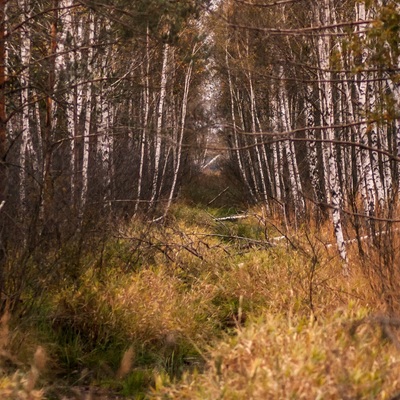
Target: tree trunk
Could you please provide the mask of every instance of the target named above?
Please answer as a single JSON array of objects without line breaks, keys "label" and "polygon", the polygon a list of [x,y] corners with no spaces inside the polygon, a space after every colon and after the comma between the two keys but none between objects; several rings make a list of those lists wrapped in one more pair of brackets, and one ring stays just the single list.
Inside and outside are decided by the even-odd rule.
[{"label": "tree trunk", "polygon": [[[85,111],[84,109],[85,118],[84,122],[83,143],[82,166],[82,183],[80,199],[80,209],[79,214],[82,218],[87,200],[89,177],[89,165],[90,143],[90,139],[92,120],[92,83],[88,82],[86,85],[86,90],[84,96],[84,103]],[[89,47],[87,58],[87,74],[89,79],[93,76],[92,69],[93,47]],[[90,17],[89,28],[88,43],[93,43],[95,31],[95,24],[92,18]]]},{"label": "tree trunk", "polygon": [[251,130],[254,135],[254,149],[256,156],[258,166],[258,170],[260,178],[260,182],[262,190],[261,194],[265,205],[269,210],[267,191],[266,181],[264,171],[264,167],[262,161],[262,157],[260,151],[260,145],[258,141],[256,123],[256,109],[255,98],[252,80],[251,74],[249,71],[248,76],[250,92],[250,102],[251,124]]},{"label": "tree trunk", "polygon": [[163,123],[164,107],[166,96],[166,92],[167,78],[168,76],[167,71],[169,52],[169,46],[167,42],[164,45],[160,87],[160,91],[157,115],[157,124],[154,141],[155,152],[154,157],[154,166],[152,188],[152,193],[150,202],[148,207],[152,208],[157,198],[159,186],[160,172],[161,151],[162,147],[162,131]]},{"label": "tree trunk", "polygon": [[46,103],[46,117],[44,129],[43,146],[43,183],[41,207],[41,219],[43,222],[45,231],[52,231],[54,222],[53,219],[54,215],[52,210],[54,198],[53,178],[51,168],[52,161],[53,143],[53,101],[52,95],[54,91],[56,70],[57,32],[58,34],[59,0],[53,0],[52,6],[53,8],[52,20],[50,28],[50,37],[48,61],[48,77]]},{"label": "tree trunk", "polygon": [[248,180],[241,156],[242,152],[239,148],[239,143],[237,129],[235,110],[235,104],[234,91],[229,62],[229,57],[227,43],[225,46],[225,59],[227,70],[229,87],[230,101],[230,109],[232,125],[233,141],[234,153],[239,171],[240,176],[250,194],[252,201],[256,201],[257,200],[253,190]]},{"label": "tree trunk", "polygon": [[[322,100],[320,105],[323,123],[327,125],[324,131],[324,138],[328,142],[324,144],[327,167],[327,171],[329,194],[329,201],[330,203],[335,236],[339,254],[343,261],[343,274],[349,275],[348,261],[342,225],[341,213],[342,201],[342,195],[339,183],[337,161],[335,148],[332,142],[335,139],[333,126],[334,124],[334,103],[332,85],[332,74],[330,66],[331,46],[331,38],[328,36],[319,36],[318,41],[318,52],[320,72],[320,95]],[[320,11],[320,21],[321,25],[326,25],[330,24],[331,9],[329,0],[323,0],[321,8],[315,8],[317,15]]]},{"label": "tree trunk", "polygon": [[[293,142],[289,139],[283,142],[283,144],[286,154],[289,176],[290,187],[295,215],[294,216],[296,221],[303,213],[305,207],[302,195],[302,188],[300,178],[298,173],[297,160]],[[281,85],[279,98],[280,100],[280,114],[281,122],[280,124],[283,130],[287,132],[292,130],[289,105],[288,94],[283,85]],[[283,67],[280,70],[280,74],[283,78]]]},{"label": "tree trunk", "polygon": [[146,48],[145,59],[146,61],[145,68],[142,74],[143,74],[144,87],[142,92],[143,102],[143,112],[142,127],[140,145],[140,156],[138,176],[137,189],[136,200],[134,212],[134,215],[136,215],[138,210],[141,199],[145,160],[145,150],[148,138],[148,126],[150,111],[150,46],[150,42],[149,27],[147,27],[146,34]]},{"label": "tree trunk", "polygon": [[315,125],[315,121],[314,108],[312,105],[314,91],[312,86],[308,85],[307,87],[305,113],[306,111],[307,137],[307,156],[312,189],[313,189],[314,198],[317,203],[323,202],[323,198],[320,183],[318,163],[318,154],[315,140],[316,136],[315,129],[313,129]]},{"label": "tree trunk", "polygon": [[[20,154],[19,159],[20,167],[19,198],[20,196],[21,212],[22,216],[24,216],[26,209],[26,186],[27,152],[29,146],[30,154],[32,153],[30,125],[29,104],[29,67],[31,46],[30,45],[30,31],[29,26],[25,26],[21,31],[21,43],[20,54],[23,71],[20,79],[22,90],[21,89],[22,124],[22,128]],[[21,5],[23,19],[28,19],[30,14],[28,8],[29,6],[26,0],[24,0]]]},{"label": "tree trunk", "polygon": [[0,208],[0,287],[0,295],[2,295],[4,290],[4,271],[6,260],[6,246],[5,227],[3,213],[3,208],[6,201],[6,196],[8,185],[7,178],[6,155],[6,146],[7,136],[6,127],[7,121],[5,97],[6,73],[6,38],[5,15],[7,0],[0,0]]},{"label": "tree trunk", "polygon": [[[165,218],[171,205],[175,191],[176,186],[179,173],[180,169],[182,152],[182,146],[185,130],[187,110],[188,100],[190,85],[191,78],[193,67],[193,60],[191,60],[188,67],[185,78],[184,90],[182,102],[181,118],[180,125],[180,132],[176,152],[177,156],[177,160],[174,172],[173,179],[168,200],[167,205],[164,212],[164,218]],[[196,49],[194,49],[192,55],[194,55]]]}]

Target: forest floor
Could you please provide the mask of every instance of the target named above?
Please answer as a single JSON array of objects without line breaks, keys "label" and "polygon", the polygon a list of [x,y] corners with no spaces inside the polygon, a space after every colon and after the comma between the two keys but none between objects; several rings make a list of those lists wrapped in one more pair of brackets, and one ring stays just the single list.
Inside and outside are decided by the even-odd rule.
[{"label": "forest floor", "polygon": [[[239,201],[243,196],[235,185],[222,184],[218,174],[208,174],[198,178],[182,192],[182,200],[174,205],[166,223],[162,225],[136,220],[118,226],[107,240],[86,250],[74,267],[74,279],[67,279],[47,291],[24,315],[2,315],[0,334],[0,357],[1,361],[0,398],[13,400],[26,399],[206,399],[393,399],[400,394],[400,346],[397,336],[399,319],[387,316],[367,267],[350,247],[351,277],[343,277],[341,263],[333,246],[326,246],[334,241],[329,223],[316,224],[311,220],[295,229],[287,226],[282,216],[268,217],[262,207],[246,207]],[[69,262],[72,269],[73,249],[69,248]],[[225,218],[235,214],[241,218]]]}]

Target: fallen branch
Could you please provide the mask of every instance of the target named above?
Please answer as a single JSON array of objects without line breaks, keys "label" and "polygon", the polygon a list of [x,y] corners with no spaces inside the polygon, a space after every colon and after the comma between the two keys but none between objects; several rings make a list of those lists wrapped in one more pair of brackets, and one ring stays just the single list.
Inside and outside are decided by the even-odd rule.
[{"label": "fallen branch", "polygon": [[[385,231],[377,232],[372,236],[368,235],[361,236],[360,238],[356,238],[345,240],[344,242],[346,245],[349,244],[353,243],[359,240],[362,241],[366,240],[371,239],[374,237],[378,237],[389,233],[386,229]],[[329,248],[337,244],[329,243],[325,245],[327,246],[325,247]],[[395,232],[399,230],[400,229],[395,229],[391,232]]]},{"label": "fallen branch", "polygon": [[213,158],[207,163],[201,167],[201,170],[204,170],[215,162],[221,155],[222,154],[219,154]]},{"label": "fallen branch", "polygon": [[216,196],[208,203],[207,202],[207,206],[209,206],[223,194],[229,189],[229,186],[227,187]]},{"label": "fallen branch", "polygon": [[214,218],[214,220],[218,222],[225,221],[235,221],[241,219],[245,219],[249,217],[251,215],[246,214],[242,214],[240,215],[233,215],[225,217]]}]

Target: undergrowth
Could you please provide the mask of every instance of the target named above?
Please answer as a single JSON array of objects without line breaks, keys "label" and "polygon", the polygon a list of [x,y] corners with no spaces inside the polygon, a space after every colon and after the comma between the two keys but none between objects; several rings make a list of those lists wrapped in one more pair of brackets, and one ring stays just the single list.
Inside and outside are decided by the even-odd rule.
[{"label": "undergrowth", "polygon": [[187,374],[178,385],[169,386],[159,382],[153,393],[152,399],[361,399],[391,399],[399,392],[400,353],[390,342],[382,338],[382,332],[379,326],[370,321],[356,327],[355,321],[363,320],[369,312],[362,308],[348,306],[318,321],[296,316],[289,318],[279,314],[266,313],[260,318],[251,320],[244,329],[238,329],[235,336],[226,338],[214,346],[209,356],[206,372],[202,374]]},{"label": "undergrowth", "polygon": [[[142,398],[200,399],[371,398],[389,399],[400,392],[399,350],[396,320],[379,317],[380,303],[354,251],[351,255],[352,276],[343,278],[340,260],[335,251],[330,226],[310,224],[291,232],[279,220],[267,219],[261,209],[255,207],[247,211],[246,218],[235,220],[218,220],[241,210],[179,203],[173,206],[165,224],[159,225],[137,219],[119,226],[107,240],[79,256],[80,264],[73,263],[73,274],[67,274],[36,301],[29,292],[24,295],[34,305],[22,313],[4,313],[1,324],[0,347],[0,397],[5,399],[84,398],[80,392],[81,387],[100,388],[111,398],[114,393],[137,399]],[[63,271],[68,270],[66,257],[63,261]]]}]

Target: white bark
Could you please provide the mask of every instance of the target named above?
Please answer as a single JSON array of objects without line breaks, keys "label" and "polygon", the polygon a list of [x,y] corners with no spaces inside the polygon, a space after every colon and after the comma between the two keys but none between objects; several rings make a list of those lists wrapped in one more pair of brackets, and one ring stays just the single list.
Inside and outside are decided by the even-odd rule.
[{"label": "white bark", "polygon": [[[388,201],[391,201],[393,192],[393,188],[392,173],[390,163],[391,162],[388,156],[382,154],[383,177],[385,196]],[[388,132],[381,127],[380,130],[380,140],[381,146],[383,150],[388,152],[389,150],[388,136]]]},{"label": "white bark", "polygon": [[42,123],[41,118],[39,106],[39,102],[37,100],[39,96],[35,90],[33,90],[32,95],[35,100],[35,102],[33,108],[33,120],[35,123],[36,128],[37,132],[37,135],[35,139],[36,143],[35,156],[36,154],[36,161],[38,165],[36,171],[41,172],[39,168],[39,165],[41,165],[43,161],[43,151],[42,136],[41,127]]},{"label": "white bark", "polygon": [[279,156],[280,152],[280,144],[276,142],[272,145],[274,168],[275,193],[276,199],[279,203],[282,203],[282,192],[281,184],[280,163],[279,159],[280,160]]},{"label": "white bark", "polygon": [[162,67],[160,87],[160,91],[158,107],[157,118],[157,125],[154,140],[155,153],[154,156],[154,166],[152,188],[152,192],[151,199],[149,205],[150,209],[153,206],[158,194],[158,190],[160,173],[160,166],[162,143],[162,133],[163,121],[164,107],[166,96],[167,77],[168,77],[167,71],[169,52],[169,47],[168,43],[164,43]]},{"label": "white bark", "polygon": [[150,50],[150,44],[149,29],[147,26],[146,39],[146,53],[145,58],[146,62],[144,72],[143,70],[144,80],[144,87],[142,95],[144,108],[143,113],[143,118],[142,122],[143,128],[141,133],[140,148],[140,156],[138,177],[137,188],[136,200],[134,212],[135,216],[137,213],[141,198],[144,166],[145,153],[145,149],[147,140],[148,128],[148,124],[150,108]]},{"label": "white bark", "polygon": [[245,169],[243,164],[241,155],[242,153],[239,149],[239,145],[237,129],[236,121],[235,108],[235,104],[234,91],[229,62],[227,45],[226,43],[225,54],[225,58],[228,76],[229,89],[230,97],[230,106],[232,125],[233,140],[233,144],[235,148],[234,152],[241,177],[245,185],[248,190],[253,201],[256,201],[256,197],[252,188],[248,180]]},{"label": "white bark", "polygon": [[[296,155],[293,142],[289,139],[282,142],[285,149],[289,173],[290,188],[294,205],[295,215],[296,218],[304,212],[305,205],[302,195],[302,187],[298,171]],[[282,120],[281,125],[284,131],[288,132],[292,130],[288,97],[288,94],[283,86],[281,84],[279,97],[280,107],[280,116]],[[280,75],[283,76],[283,67],[280,70]]]},{"label": "white bark", "polygon": [[[182,147],[185,130],[186,121],[187,109],[189,94],[190,85],[193,67],[193,60],[191,60],[188,67],[185,78],[184,90],[182,102],[181,118],[180,125],[178,143],[176,151],[177,159],[172,183],[168,200],[167,205],[164,212],[164,217],[167,215],[173,199],[180,169],[182,152]],[[196,48],[194,48],[192,55],[194,55],[196,51]]]},{"label": "white bark", "polygon": [[111,164],[112,146],[111,123],[110,109],[111,105],[106,97],[106,93],[103,87],[96,97],[96,106],[98,107],[97,114],[98,115],[97,126],[98,133],[97,140],[97,150],[99,157],[99,162],[101,166],[102,182],[105,203],[110,207],[111,195],[110,191],[111,179]]},{"label": "white bark", "polygon": [[255,149],[257,160],[260,178],[262,190],[263,191],[262,196],[267,209],[269,209],[267,192],[266,179],[264,173],[264,166],[262,160],[262,156],[260,153],[260,146],[264,147],[263,143],[259,145],[256,126],[256,105],[251,73],[249,71],[248,76],[250,92],[250,104],[252,133],[255,135],[254,140],[255,145]]},{"label": "white bark", "polygon": [[[273,160],[274,178],[274,191],[276,199],[281,205],[283,198],[281,179],[282,175],[280,169],[280,165],[282,160],[280,157],[280,143],[275,141],[272,145]],[[272,111],[271,126],[273,132],[279,132],[278,121],[278,111],[279,107],[277,98],[278,94],[275,94],[273,89],[273,93],[271,99],[271,107]]]},{"label": "white bark", "polygon": [[311,184],[314,193],[314,197],[317,202],[322,202],[319,174],[318,165],[318,155],[316,143],[315,141],[316,137],[315,130],[313,129],[315,125],[314,108],[311,102],[313,97],[313,90],[312,86],[308,85],[307,88],[305,114],[306,112],[307,134],[307,155],[309,170],[311,180]]},{"label": "white bark", "polygon": [[[332,74],[330,71],[330,65],[331,45],[329,36],[320,36],[318,39],[318,52],[320,71],[320,80],[319,84],[320,88],[321,103],[320,105],[322,113],[323,121],[327,126],[324,132],[324,138],[329,142],[324,145],[328,170],[328,174],[329,202],[330,202],[335,236],[339,254],[343,261],[343,274],[349,274],[347,253],[345,243],[342,225],[341,216],[342,196],[338,178],[337,162],[335,148],[331,141],[335,140],[333,127],[334,123],[334,101],[331,83],[332,79]],[[326,25],[330,23],[330,18],[331,12],[329,0],[323,0],[322,5],[316,7],[315,11],[320,13],[320,20],[317,22]]]},{"label": "white bark", "polygon": [[[371,216],[375,215],[376,195],[374,181],[369,151],[365,149],[360,149],[361,155],[362,173],[363,179],[362,183],[365,187],[365,192],[367,197],[364,201],[366,206],[365,213]],[[368,113],[368,100],[367,98],[369,89],[367,81],[368,77],[366,72],[360,72],[359,77],[360,83],[355,87],[357,88],[358,106],[358,112],[365,115]],[[360,126],[359,130],[360,142],[363,146],[368,146],[368,131],[369,127],[365,121]],[[363,21],[367,19],[367,17],[364,3],[356,3],[356,9],[357,21]],[[365,48],[362,55],[361,65],[364,65],[368,56],[367,51]],[[360,39],[364,39],[365,35],[360,33]]]},{"label": "white bark", "polygon": [[[22,124],[21,145],[19,158],[20,166],[19,174],[20,178],[19,187],[19,194],[22,211],[25,211],[26,207],[26,179],[27,157],[28,149],[31,156],[33,155],[30,127],[29,100],[29,65],[31,56],[30,33],[30,29],[28,24],[26,24],[21,31],[21,46],[20,51],[21,63],[23,67],[23,71],[21,74],[21,84],[22,88],[21,92],[22,120]],[[23,11],[22,17],[25,19],[29,18],[30,13],[29,6],[26,0],[20,1],[20,6]]]},{"label": "white bark", "polygon": [[[400,159],[400,116],[399,114],[395,116],[395,118],[393,122],[396,147],[396,154]],[[399,83],[394,81],[393,79],[389,79],[389,85],[392,91],[394,99],[396,110],[400,110],[400,87]],[[397,53],[392,56],[394,61],[394,65],[400,70],[400,55]],[[400,185],[400,162],[397,162],[397,181],[395,186]],[[396,7],[396,11],[400,14],[400,5],[397,1]]]},{"label": "white bark", "polygon": [[[260,195],[256,173],[255,168],[256,163],[253,159],[251,149],[249,148],[243,151],[243,166],[248,168],[250,172],[250,176],[252,180],[254,193],[256,199],[258,202]],[[241,102],[240,96],[238,93],[237,97],[237,101],[238,113],[241,124],[241,129],[244,133],[245,129],[244,113]],[[240,145],[248,146],[253,144],[250,137],[250,144],[247,140],[247,136],[244,136],[243,141],[239,141]]]},{"label": "white bark", "polygon": [[[84,94],[85,116],[83,138],[82,170],[81,176],[82,178],[82,183],[80,199],[80,215],[82,216],[87,199],[88,185],[88,169],[89,165],[90,139],[92,116],[92,83],[86,83],[86,89]],[[92,62],[93,52],[93,48],[89,47],[87,55],[87,73],[90,78],[93,72]],[[89,31],[88,42],[92,44],[94,37],[95,25],[93,19],[89,17],[90,18],[88,26]]]},{"label": "white bark", "polygon": [[[381,210],[384,208],[386,201],[384,188],[382,179],[379,167],[379,157],[377,151],[370,151],[370,159],[374,184],[377,196],[377,200]],[[379,143],[378,134],[379,126],[375,123],[370,124],[370,143],[372,148],[377,149],[379,148]],[[368,112],[373,112],[376,104],[375,99],[375,92],[376,88],[372,87],[368,87],[369,93],[367,105]]]},{"label": "white bark", "polygon": [[[79,190],[78,186],[79,178],[79,166],[80,158],[78,152],[78,138],[81,134],[80,129],[80,119],[84,106],[84,85],[78,85],[71,90],[69,101],[70,101],[68,115],[69,124],[74,125],[69,133],[70,141],[70,160],[71,178],[70,182],[71,188],[71,200],[72,204],[79,201]],[[71,62],[74,80],[78,78],[75,74],[75,70],[82,61],[83,60],[82,49],[84,36],[83,31],[84,20],[80,19],[72,22],[72,32],[73,41],[72,46],[80,50],[72,52]]]},{"label": "white bark", "polygon": [[[75,141],[74,137],[79,134],[76,131],[77,128],[76,123],[76,89],[66,91],[66,104],[67,135],[70,139],[70,170],[71,176],[70,180],[71,204],[74,204],[75,190],[75,165],[76,161],[75,152]],[[65,12],[63,19],[63,29],[59,45],[61,49],[65,49],[65,54],[61,55],[62,59],[62,63],[65,71],[65,78],[68,82],[72,82],[76,52],[72,52],[66,47],[66,43],[68,35],[74,39],[72,45],[73,47],[78,45],[77,41],[81,40],[75,31],[71,12]],[[64,0],[61,5],[63,7],[69,7],[73,4],[73,0]]]},{"label": "white bark", "polygon": [[[349,75],[350,74],[345,74],[344,77],[343,88],[344,86],[344,94],[347,100],[348,112],[348,117],[345,122],[353,122],[352,118],[355,116],[357,111],[353,104],[353,98],[351,88],[354,78]],[[352,160],[354,171],[358,181],[363,179],[362,157],[361,155],[362,153],[360,148],[356,147],[355,152],[356,157],[355,160]],[[358,188],[361,193],[361,197],[363,201],[364,209],[368,209],[368,199],[366,187],[367,186],[361,183]],[[356,143],[360,142],[360,138],[358,129],[352,126],[351,131],[354,137],[354,140]]]}]

